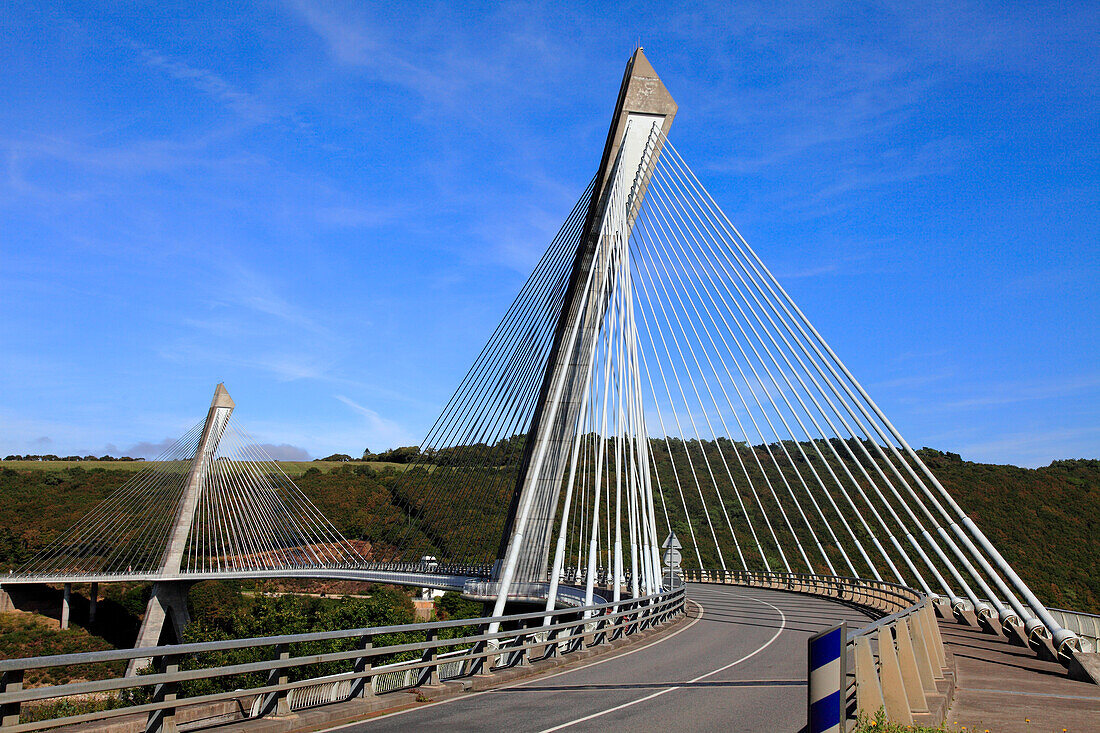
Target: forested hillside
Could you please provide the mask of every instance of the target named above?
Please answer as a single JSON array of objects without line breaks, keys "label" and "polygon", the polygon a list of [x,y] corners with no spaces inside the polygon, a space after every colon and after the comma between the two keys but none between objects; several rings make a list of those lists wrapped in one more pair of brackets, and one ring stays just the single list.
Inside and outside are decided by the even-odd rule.
[{"label": "forested hillside", "polygon": [[[348,538],[369,542],[375,559],[432,554],[441,557],[493,556],[500,538],[518,451],[510,449],[472,469],[457,467],[457,454],[437,457],[402,474],[403,467],[355,462],[323,464],[294,472],[301,488]],[[956,455],[924,448],[921,457],[1043,600],[1052,605],[1100,613],[1100,460],[1064,460],[1036,470],[963,461]],[[132,468],[66,466],[42,468],[22,463],[13,470],[0,461],[0,571],[16,567],[132,476]],[[696,486],[684,486],[690,525],[674,483],[673,461],[680,467],[689,452],[699,462],[705,454],[715,461],[716,444],[654,441],[652,452],[672,527],[684,542],[684,564],[718,566],[719,557],[707,529]],[[763,567],[762,553],[773,570],[783,567],[774,542],[755,547],[746,518],[758,529],[763,528],[762,513],[736,480],[745,502],[739,502],[728,481],[716,472],[715,484],[702,487],[707,496],[719,493],[749,566]],[[766,447],[723,442],[722,451],[740,453],[755,484],[763,478],[751,454],[765,455]],[[741,566],[724,519],[713,522],[728,567]],[[840,573],[842,560],[834,543],[825,542],[827,553]],[[810,513],[809,524],[823,538],[828,529]],[[780,532],[780,542],[793,566],[796,553]],[[484,491],[467,490],[471,481],[485,481]],[[698,538],[698,555],[690,542],[692,527]],[[658,505],[659,529],[664,532],[664,511]],[[794,516],[792,507],[780,492],[778,500]],[[806,528],[795,525],[796,535],[806,540]],[[826,571],[819,559],[812,558],[818,571]]]}]

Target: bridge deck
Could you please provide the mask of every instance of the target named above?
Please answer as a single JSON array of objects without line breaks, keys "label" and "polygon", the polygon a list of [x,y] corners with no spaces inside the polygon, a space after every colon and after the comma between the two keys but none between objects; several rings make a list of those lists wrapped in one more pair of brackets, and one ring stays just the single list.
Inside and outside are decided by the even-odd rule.
[{"label": "bridge deck", "polygon": [[786,731],[794,733],[804,727],[806,711],[806,640],[809,635],[843,619],[862,626],[869,619],[856,610],[825,600],[778,591],[693,584],[688,595],[702,607],[701,617],[648,645],[596,663],[503,688],[463,696],[341,728],[345,731],[409,730],[465,731],[503,729],[519,731],[584,730],[613,730]]},{"label": "bridge deck", "polygon": [[1029,649],[1011,645],[1006,639],[955,624],[941,622],[940,627],[946,651],[953,656],[956,668],[956,694],[946,722],[980,732],[988,729],[995,733],[1007,731],[1100,731],[1100,688],[1093,684],[1070,679],[1061,664],[1041,660]]}]

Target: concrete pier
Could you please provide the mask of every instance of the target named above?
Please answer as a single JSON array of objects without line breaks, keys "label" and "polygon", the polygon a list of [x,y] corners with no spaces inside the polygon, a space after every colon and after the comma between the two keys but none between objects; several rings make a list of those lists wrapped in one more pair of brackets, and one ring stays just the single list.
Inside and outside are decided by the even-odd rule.
[{"label": "concrete pier", "polygon": [[64,583],[60,619],[60,627],[63,631],[69,628],[71,609],[71,583]]}]

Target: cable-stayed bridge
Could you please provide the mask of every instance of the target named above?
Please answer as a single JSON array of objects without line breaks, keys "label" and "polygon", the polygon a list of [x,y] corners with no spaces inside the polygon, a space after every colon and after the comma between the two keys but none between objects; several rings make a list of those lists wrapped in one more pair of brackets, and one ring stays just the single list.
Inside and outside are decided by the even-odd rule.
[{"label": "cable-stayed bridge", "polygon": [[[930,629],[928,616],[904,616],[924,608],[971,623],[1069,665],[1088,664],[1081,638],[1039,599],[914,451],[710,196],[668,136],[678,107],[639,48],[628,64],[598,170],[421,446],[421,457],[390,488],[401,522],[367,530],[365,540],[347,540],[233,420],[234,403],[220,384],[204,421],[3,583],[151,581],[156,585],[137,646],[155,647],[168,617],[179,634],[186,622],[186,585],[211,578],[302,577],[348,578],[452,589],[493,606],[478,646],[483,661],[503,638],[511,610],[537,610],[549,630],[565,609],[581,609],[581,625],[622,604],[668,598],[682,577],[776,587],[846,599],[882,615],[898,612],[913,628]],[[673,555],[682,543],[683,571]]]}]

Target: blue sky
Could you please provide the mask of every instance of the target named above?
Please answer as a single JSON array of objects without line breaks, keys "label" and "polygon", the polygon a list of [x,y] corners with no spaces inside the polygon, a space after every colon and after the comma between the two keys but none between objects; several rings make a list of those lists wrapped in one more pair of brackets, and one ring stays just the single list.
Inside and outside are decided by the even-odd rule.
[{"label": "blue sky", "polygon": [[670,136],[728,214],[911,443],[960,452],[967,459],[1034,466],[1062,457],[1100,457],[1100,347],[1096,345],[1100,252],[1100,7],[1093,3],[818,3],[718,3],[674,11],[639,5],[315,3],[61,3],[13,1],[0,6],[0,431],[0,453],[147,453],[202,418],[216,382],[225,380],[244,426],[286,458],[418,443],[594,172],[624,64],[639,40],[681,108]]}]

